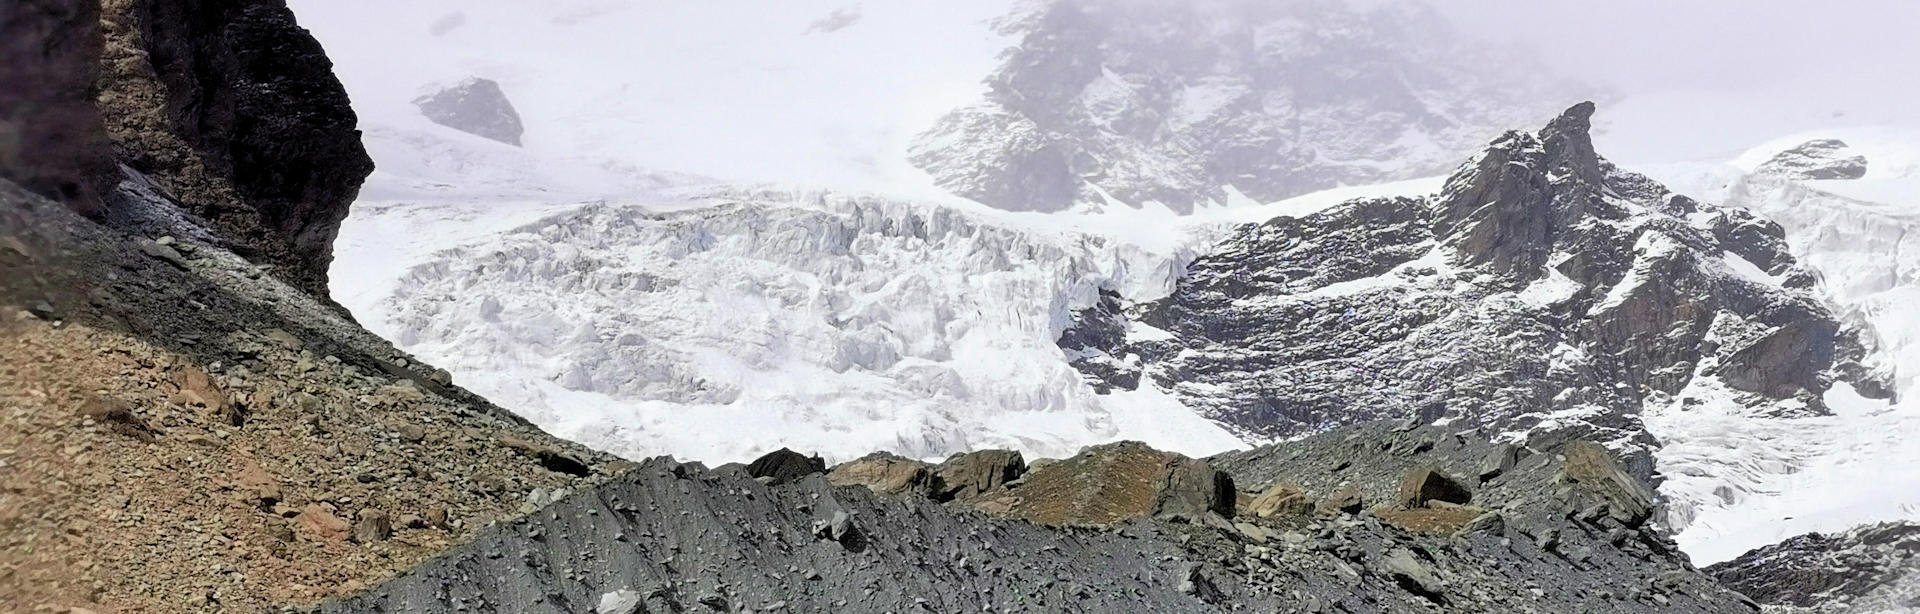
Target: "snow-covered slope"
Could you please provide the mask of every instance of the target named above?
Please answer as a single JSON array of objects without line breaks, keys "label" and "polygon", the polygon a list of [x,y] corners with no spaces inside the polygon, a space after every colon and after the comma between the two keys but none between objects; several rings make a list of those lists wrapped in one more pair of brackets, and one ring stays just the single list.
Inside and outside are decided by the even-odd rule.
[{"label": "snow-covered slope", "polygon": [[[1863,522],[1920,518],[1920,475],[1890,468],[1920,464],[1920,367],[1920,240],[1920,176],[1912,162],[1920,151],[1920,132],[1891,125],[1796,133],[1771,140],[1720,164],[1681,164],[1656,167],[1654,174],[1712,201],[1750,209],[1781,223],[1795,258],[1817,270],[1822,278],[1816,289],[1842,318],[1860,328],[1869,353],[1863,363],[1890,381],[1898,403],[1862,399],[1840,387],[1827,396],[1834,416],[1767,418],[1733,405],[1710,405],[1648,418],[1648,427],[1662,442],[1659,465],[1668,478],[1660,490],[1669,500],[1681,544],[1702,564],[1729,559],[1747,550],[1803,533],[1841,531]],[[1821,137],[1841,140],[1867,159],[1868,175],[1856,180],[1796,181],[1750,172],[1782,151]],[[1876,203],[1839,193],[1887,199]]]}]

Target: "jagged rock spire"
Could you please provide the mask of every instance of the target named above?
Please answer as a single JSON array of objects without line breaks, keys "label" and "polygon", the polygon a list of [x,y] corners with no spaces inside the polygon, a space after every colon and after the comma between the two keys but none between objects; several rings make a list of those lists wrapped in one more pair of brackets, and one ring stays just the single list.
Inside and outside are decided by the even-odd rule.
[{"label": "jagged rock spire", "polygon": [[1460,264],[1471,266],[1490,265],[1497,271],[1524,283],[1543,275],[1547,257],[1562,232],[1590,214],[1604,212],[1605,204],[1593,197],[1603,191],[1606,178],[1601,159],[1594,150],[1589,132],[1595,104],[1583,101],[1567,109],[1536,134],[1512,130],[1494,141],[1485,152],[1447,180],[1437,207],[1436,235],[1456,248]]}]

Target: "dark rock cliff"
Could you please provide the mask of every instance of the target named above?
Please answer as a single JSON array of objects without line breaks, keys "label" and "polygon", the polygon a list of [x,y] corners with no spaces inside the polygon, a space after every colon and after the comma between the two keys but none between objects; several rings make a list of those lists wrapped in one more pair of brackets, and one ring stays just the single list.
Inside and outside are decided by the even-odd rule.
[{"label": "dark rock cliff", "polygon": [[116,164],[150,179],[212,229],[222,243],[313,294],[324,297],[332,241],[372,163],[361,144],[354,113],[318,42],[298,26],[284,2],[271,0],[36,0],[10,4],[6,44],[20,53],[0,68],[0,120],[7,128],[0,165],[6,176],[94,217],[125,225],[135,216],[115,209],[103,196],[122,180]]}]

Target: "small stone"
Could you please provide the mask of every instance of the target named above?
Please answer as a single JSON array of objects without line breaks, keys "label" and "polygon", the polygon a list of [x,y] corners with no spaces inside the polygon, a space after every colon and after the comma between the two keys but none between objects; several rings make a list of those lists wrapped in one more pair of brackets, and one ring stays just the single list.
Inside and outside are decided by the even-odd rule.
[{"label": "small stone", "polygon": [[392,525],[387,515],[379,510],[369,509],[363,509],[358,514],[358,519],[352,530],[352,537],[355,542],[366,544],[387,540],[392,534]]},{"label": "small stone", "polygon": [[296,518],[300,527],[321,539],[333,541],[339,541],[348,538],[351,527],[347,523],[333,514],[324,506],[314,502],[304,507]]},{"label": "small stone", "polygon": [[602,594],[594,610],[594,614],[636,614],[640,609],[642,602],[642,595],[635,591],[623,589],[609,592]]},{"label": "small stone", "polygon": [[423,441],[426,437],[426,431],[423,427],[413,424],[404,424],[396,430],[401,439],[408,442],[417,443]]}]

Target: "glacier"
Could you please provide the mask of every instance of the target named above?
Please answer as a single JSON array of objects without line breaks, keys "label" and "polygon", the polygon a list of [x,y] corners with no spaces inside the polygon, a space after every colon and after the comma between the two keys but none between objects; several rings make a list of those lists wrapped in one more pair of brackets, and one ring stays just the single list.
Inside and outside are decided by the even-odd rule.
[{"label": "glacier", "polygon": [[[1674,406],[1648,412],[1647,428],[1663,444],[1656,459],[1667,480],[1661,486],[1679,542],[1700,565],[1729,560],[1746,551],[1803,533],[1843,531],[1865,522],[1920,518],[1920,474],[1887,468],[1920,464],[1920,402],[1920,308],[1920,210],[1919,129],[1877,125],[1797,132],[1770,139],[1724,161],[1650,166],[1649,174],[1709,201],[1750,209],[1784,226],[1793,256],[1822,274],[1817,290],[1844,320],[1871,333],[1863,342],[1872,351],[1865,363],[1892,381],[1895,402],[1869,400],[1846,386],[1836,386],[1825,399],[1835,415],[1793,418],[1764,417],[1723,397],[1686,409]],[[1858,180],[1796,181],[1753,172],[1759,164],[1778,152],[1815,138],[1841,138],[1869,160],[1868,174]]]}]

